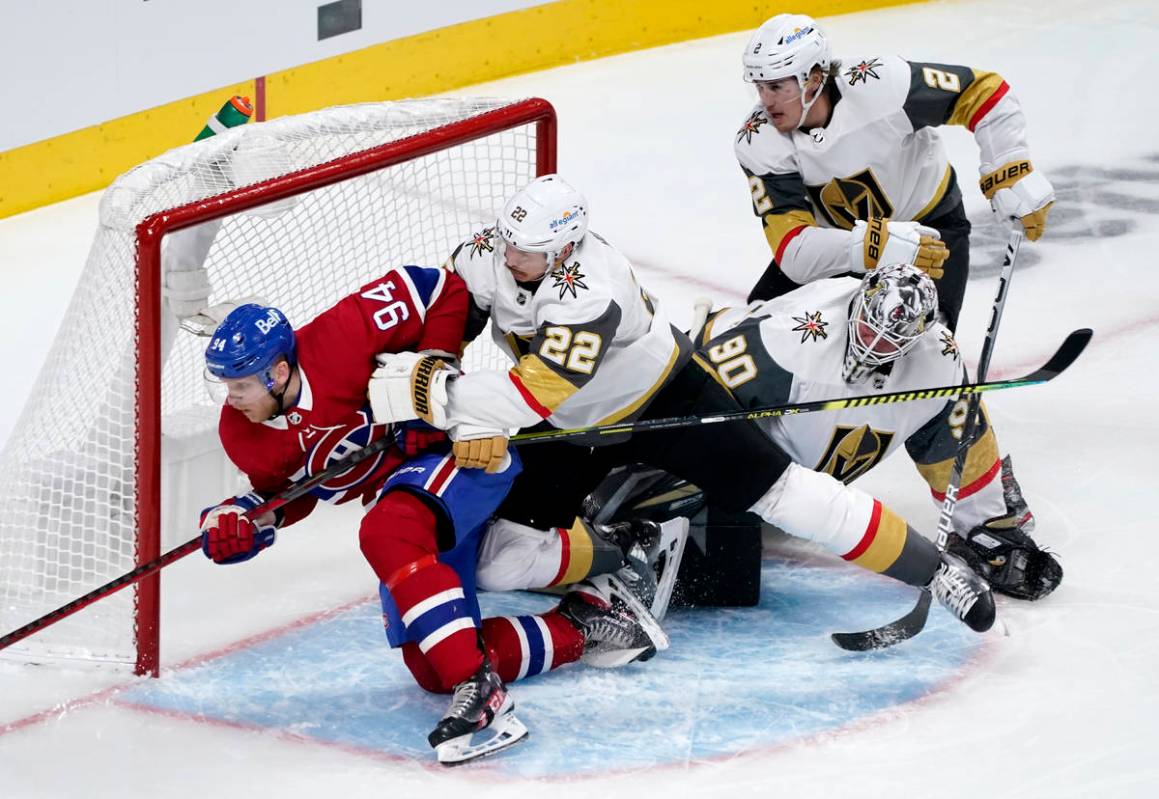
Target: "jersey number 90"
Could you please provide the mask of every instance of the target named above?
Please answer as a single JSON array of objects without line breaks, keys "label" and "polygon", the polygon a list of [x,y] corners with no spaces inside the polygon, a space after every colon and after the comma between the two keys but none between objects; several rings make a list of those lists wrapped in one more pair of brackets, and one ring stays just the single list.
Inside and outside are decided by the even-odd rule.
[{"label": "jersey number 90", "polygon": [[728,388],[733,389],[757,377],[757,367],[751,355],[745,352],[748,344],[743,335],[738,335],[708,348],[707,353],[709,358],[714,365],[721,380]]}]

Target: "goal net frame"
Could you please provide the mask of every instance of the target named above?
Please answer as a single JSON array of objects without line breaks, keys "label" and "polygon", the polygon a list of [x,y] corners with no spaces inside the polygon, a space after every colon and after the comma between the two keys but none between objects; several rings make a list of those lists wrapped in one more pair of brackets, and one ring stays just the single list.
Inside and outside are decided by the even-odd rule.
[{"label": "goal net frame", "polygon": [[[534,129],[535,176],[555,172],[557,123],[554,108],[545,99],[533,98],[508,102],[488,111],[296,171],[243,186],[203,199],[154,213],[136,224],[135,279],[136,283],[134,335],[137,348],[133,420],[135,564],[139,566],[158,558],[162,544],[162,371],[166,348],[162,341],[163,285],[162,242],[167,235],[211,221],[282,201],[517,128]],[[135,674],[157,676],[160,668],[160,572],[138,581],[133,604]],[[472,231],[463,229],[459,238],[466,238]]]}]

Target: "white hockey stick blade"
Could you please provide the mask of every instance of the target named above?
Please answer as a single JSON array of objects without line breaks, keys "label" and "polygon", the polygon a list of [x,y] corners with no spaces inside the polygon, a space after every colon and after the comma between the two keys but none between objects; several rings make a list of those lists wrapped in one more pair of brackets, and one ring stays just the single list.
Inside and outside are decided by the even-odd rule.
[{"label": "white hockey stick blade", "polygon": [[439,763],[448,766],[456,766],[506,749],[526,739],[529,733],[527,728],[514,714],[514,703],[509,694],[490,725],[480,730],[445,741],[436,747],[436,755]]},{"label": "white hockey stick blade", "polygon": [[656,593],[652,601],[650,611],[657,622],[662,621],[666,614],[674,588],[682,557],[688,538],[690,523],[687,517],[678,517],[662,523],[659,540],[653,553],[649,553],[649,561],[657,575]]}]

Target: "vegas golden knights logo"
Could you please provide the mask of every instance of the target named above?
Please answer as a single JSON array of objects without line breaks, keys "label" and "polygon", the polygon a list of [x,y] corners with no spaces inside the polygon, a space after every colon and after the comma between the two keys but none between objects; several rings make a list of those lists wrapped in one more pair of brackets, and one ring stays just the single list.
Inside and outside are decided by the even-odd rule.
[{"label": "vegas golden knights logo", "polygon": [[875,431],[866,424],[856,428],[848,426],[836,426],[830,442],[815,469],[829,474],[844,483],[848,484],[878,463],[884,456],[893,437],[892,433]]},{"label": "vegas golden knights logo", "polygon": [[875,216],[890,217],[893,212],[892,204],[871,169],[867,168],[861,172],[845,178],[835,178],[822,186],[806,186],[807,190],[814,205],[833,227],[850,230],[858,220],[866,221]]}]

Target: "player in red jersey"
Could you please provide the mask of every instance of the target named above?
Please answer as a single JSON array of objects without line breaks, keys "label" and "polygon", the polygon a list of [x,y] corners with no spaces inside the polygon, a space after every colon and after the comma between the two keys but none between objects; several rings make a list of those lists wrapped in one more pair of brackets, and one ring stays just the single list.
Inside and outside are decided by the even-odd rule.
[{"label": "player in red jersey", "polygon": [[[481,619],[475,588],[477,541],[521,466],[513,453],[491,471],[458,468],[450,444],[440,432],[421,426],[375,424],[367,397],[380,353],[413,350],[453,357],[461,345],[468,296],[461,278],[442,269],[407,266],[388,271],[295,331],[279,309],[250,304],[238,307],[220,323],[206,351],[207,372],[226,393],[218,430],[226,453],[251,481],[253,491],[226,500],[202,513],[202,546],[206,556],[219,563],[244,562],[275,542],[276,530],[306,517],[320,500],[337,504],[359,499],[367,509],[360,528],[361,549],[379,579],[388,642],[401,649],[406,664],[423,689],[455,693],[450,709],[428,738],[443,763],[459,762],[509,746],[527,735],[504,684],[581,658],[603,666],[649,657],[666,639],[645,610],[610,576],[577,587],[554,610],[540,615]],[[274,494],[386,434],[396,436],[396,445],[327,481],[280,510],[251,519],[243,514]]]}]

